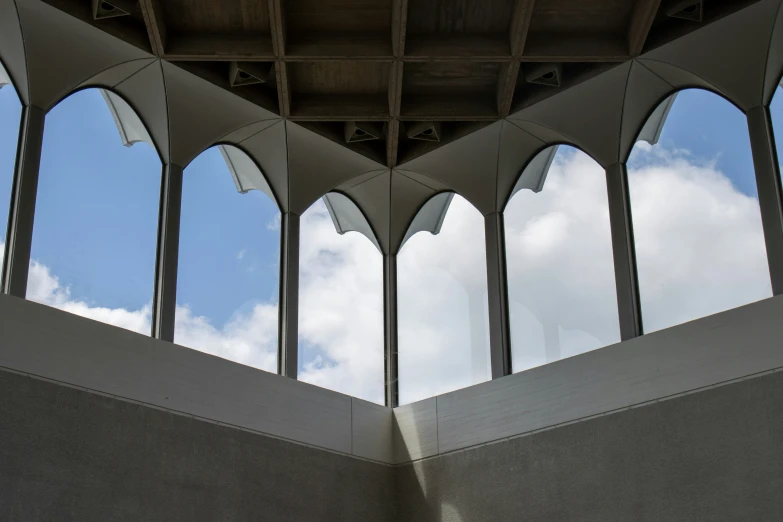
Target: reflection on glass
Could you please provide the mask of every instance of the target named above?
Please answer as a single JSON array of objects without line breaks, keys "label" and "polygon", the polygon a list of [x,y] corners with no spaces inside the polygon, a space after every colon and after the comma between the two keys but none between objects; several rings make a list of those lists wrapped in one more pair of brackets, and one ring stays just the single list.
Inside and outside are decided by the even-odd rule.
[{"label": "reflection on glass", "polygon": [[158,155],[151,145],[142,141],[124,146],[106,99],[97,88],[74,93],[54,108],[46,117],[27,295],[28,299],[148,335],[150,331],[150,308],[153,289],[161,165]]},{"label": "reflection on glass", "polygon": [[22,105],[14,88],[10,83],[10,79],[0,63],[0,268],[4,257],[4,246],[7,227],[7,221],[12,187],[19,129],[21,118]]},{"label": "reflection on glass", "polygon": [[636,144],[629,162],[629,180],[644,327],[645,332],[651,332],[772,296],[746,119],[741,112],[717,95],[701,90],[679,92],[656,145],[641,141]]},{"label": "reflection on glass", "polygon": [[607,195],[604,170],[586,154],[572,147],[561,146],[548,149],[539,154],[521,174],[515,193],[504,211],[513,371],[520,371],[602,347],[620,341]]},{"label": "reflection on glass", "polygon": [[344,393],[380,404],[384,403],[383,272],[381,253],[368,238],[356,232],[338,234],[324,202],[320,199],[301,216],[299,303],[299,380]]},{"label": "reflection on glass", "polygon": [[[398,256],[399,385],[400,403],[405,404],[485,381],[490,378],[486,264],[483,216],[463,198],[455,195],[447,209],[440,231],[437,235],[417,233],[406,242]],[[421,229],[437,231],[438,217],[442,218],[442,213],[433,211],[434,221]]]},{"label": "reflection on glass", "polygon": [[175,343],[271,372],[276,372],[277,364],[279,255],[280,235],[280,214],[261,171],[244,153],[233,147],[214,147],[202,153],[184,170],[180,234]]}]

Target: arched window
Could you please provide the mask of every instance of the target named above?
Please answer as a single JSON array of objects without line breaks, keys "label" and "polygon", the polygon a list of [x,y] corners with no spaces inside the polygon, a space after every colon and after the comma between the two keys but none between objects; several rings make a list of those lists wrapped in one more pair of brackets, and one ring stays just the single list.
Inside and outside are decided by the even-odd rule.
[{"label": "arched window", "polygon": [[0,269],[1,271],[4,258],[5,239],[14,172],[17,147],[21,117],[22,105],[9,76],[0,62]]},{"label": "arched window", "polygon": [[[301,217],[300,230],[299,329],[299,380],[381,404],[384,400],[383,275],[382,256],[376,245],[362,234],[350,230],[361,230],[372,237],[372,232],[357,207],[346,196],[331,193],[312,205]],[[346,211],[354,223],[361,222],[366,226],[345,226]]]},{"label": "arched window", "polygon": [[258,166],[241,150],[228,144],[207,149],[184,170],[181,215],[174,342],[179,344],[271,372],[276,372],[277,363],[280,227],[280,213],[271,190]]},{"label": "arched window", "polygon": [[429,200],[416,217],[408,234],[426,230],[436,235],[417,233],[409,238],[398,255],[399,393],[401,405],[485,381],[490,379],[488,311],[484,219],[472,205],[460,196],[444,193]]},{"label": "arched window", "polygon": [[746,117],[722,97],[703,90],[686,90],[663,102],[664,111],[655,111],[644,129],[628,163],[630,195],[634,230],[644,330],[651,332],[772,296]]},{"label": "arched window", "polygon": [[73,94],[58,104],[46,117],[27,293],[29,299],[144,334],[150,335],[150,312],[154,281],[156,242],[161,173],[161,162],[144,128],[131,108],[118,96],[100,89],[88,89]]},{"label": "arched window", "polygon": [[553,146],[539,153],[522,172],[504,213],[513,371],[520,371],[605,346],[620,340],[605,173],[603,168],[582,151],[568,146]]}]

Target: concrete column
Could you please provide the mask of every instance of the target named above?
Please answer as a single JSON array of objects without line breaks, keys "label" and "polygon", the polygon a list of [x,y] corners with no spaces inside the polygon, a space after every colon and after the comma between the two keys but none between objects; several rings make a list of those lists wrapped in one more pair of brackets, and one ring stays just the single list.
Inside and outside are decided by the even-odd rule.
[{"label": "concrete column", "polygon": [[512,370],[511,357],[511,346],[509,320],[509,311],[506,258],[503,213],[496,212],[485,216],[485,234],[489,311],[490,345],[491,377],[495,379],[511,374]]},{"label": "concrete column", "polygon": [[296,379],[298,372],[298,315],[300,216],[294,213],[287,212],[281,215],[281,275],[280,280],[278,374]]},{"label": "concrete column", "polygon": [[183,168],[177,165],[164,165],[162,173],[157,245],[155,287],[153,300],[152,321],[152,337],[173,343],[175,319],[180,222],[183,176]]},{"label": "concrete column", "polygon": [[383,274],[384,294],[384,330],[385,352],[385,402],[388,407],[397,407],[399,403],[398,350],[397,289],[397,259],[395,254],[384,254]]},{"label": "concrete column", "polygon": [[759,106],[747,112],[748,125],[763,227],[771,282],[774,296],[783,294],[783,190],[781,186],[780,170],[774,138],[769,107]]},{"label": "concrete column", "polygon": [[630,198],[628,184],[627,166],[623,163],[616,163],[606,168],[606,178],[613,252],[620,331],[622,340],[626,340],[643,335],[642,315],[640,302],[636,257]]},{"label": "concrete column", "polygon": [[46,112],[41,108],[27,105],[23,110],[18,143],[5,246],[5,261],[2,270],[2,292],[22,298],[26,296],[27,285],[38,183]]}]

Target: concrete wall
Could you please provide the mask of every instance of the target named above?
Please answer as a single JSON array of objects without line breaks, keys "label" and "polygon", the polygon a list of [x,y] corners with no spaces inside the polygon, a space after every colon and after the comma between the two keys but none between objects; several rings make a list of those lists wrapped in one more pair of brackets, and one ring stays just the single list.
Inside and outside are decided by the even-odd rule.
[{"label": "concrete wall", "polygon": [[297,442],[380,462],[391,463],[392,410],[335,392],[245,366],[188,348],[161,341],[38,304],[6,295],[0,295],[0,367],[57,381],[103,393]]},{"label": "concrete wall", "polygon": [[397,467],[397,495],[401,502],[399,520],[410,522],[546,521],[654,522],[783,521],[783,372],[777,372],[731,384],[520,437]]},{"label": "concrete wall", "polygon": [[74,521],[190,522],[203,521],[304,521],[365,522],[394,521],[393,480],[394,468],[229,427],[221,426],[154,408],[123,401],[5,371],[0,371],[0,518],[3,522]]},{"label": "concrete wall", "polygon": [[276,520],[316,521],[647,520],[783,520],[783,376],[783,296],[770,299],[514,375],[392,410],[12,297],[0,297],[0,520]]},{"label": "concrete wall", "polygon": [[647,403],[666,397],[686,393],[783,367],[783,295],[727,311],[533,369],[452,392],[395,409],[394,454],[396,464],[448,453]]}]

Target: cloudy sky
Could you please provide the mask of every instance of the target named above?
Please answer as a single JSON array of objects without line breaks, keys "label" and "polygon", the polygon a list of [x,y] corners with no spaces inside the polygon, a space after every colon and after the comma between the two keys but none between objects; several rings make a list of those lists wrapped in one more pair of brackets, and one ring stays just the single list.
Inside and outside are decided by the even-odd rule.
[{"label": "cloudy sky", "polygon": [[[771,295],[745,119],[733,106],[712,94],[688,90],[679,95],[658,145],[637,144],[630,162],[630,182],[645,330],[653,331]],[[146,143],[123,148],[107,108],[97,91],[84,91],[65,100],[47,116],[28,298],[148,335],[149,331],[160,171],[157,155]],[[585,153],[561,146],[542,193],[520,192],[509,203],[505,212],[514,371],[519,371],[619,341],[604,173]],[[269,371],[276,369],[279,215],[274,203],[262,193],[238,194],[220,153],[211,148],[185,170],[175,342]],[[410,239],[399,255],[400,391],[403,404],[488,379],[488,338],[483,218],[467,201],[455,196],[439,236],[421,233]],[[321,201],[302,216],[300,303],[300,373],[302,380],[377,402],[383,401],[382,259],[370,241],[355,233],[338,236]],[[0,89],[0,203],[8,202],[20,107],[11,88]],[[0,239],[4,243],[6,211],[0,211]],[[783,118],[783,109],[778,98],[773,106],[774,119]]]}]

